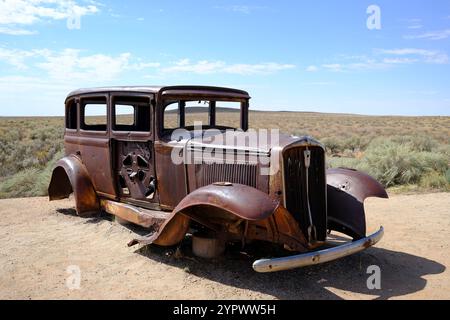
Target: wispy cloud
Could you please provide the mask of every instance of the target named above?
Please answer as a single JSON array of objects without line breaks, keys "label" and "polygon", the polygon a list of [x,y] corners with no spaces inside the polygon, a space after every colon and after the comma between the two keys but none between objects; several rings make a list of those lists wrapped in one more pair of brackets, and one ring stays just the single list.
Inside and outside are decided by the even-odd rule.
[{"label": "wispy cloud", "polygon": [[256,10],[267,8],[263,6],[259,6],[239,5],[229,5],[227,6],[214,6],[215,9],[217,9],[234,12],[244,14],[249,14]]},{"label": "wispy cloud", "polygon": [[4,27],[0,26],[0,34],[15,35],[32,35],[37,33],[36,31],[19,28],[15,27],[13,28],[8,27]]},{"label": "wispy cloud", "polygon": [[101,54],[97,54],[85,56],[80,55],[80,50],[74,49],[65,49],[61,52],[50,52],[52,51],[43,52],[44,62],[37,63],[37,67],[47,72],[49,76],[55,79],[76,79],[85,80],[92,79],[93,76],[99,80],[108,81],[116,77],[125,69],[129,62],[130,57],[130,53],[123,53],[117,56],[113,56]]},{"label": "wispy cloud", "polygon": [[[377,49],[376,52],[380,54],[394,56],[402,56],[403,58],[392,58],[386,57],[385,59],[395,59],[391,61],[399,63],[403,59],[403,62],[406,63],[420,62],[434,64],[446,64],[449,62],[449,58],[447,54],[443,52],[435,50],[431,50],[412,48],[400,48],[396,49]],[[410,60],[404,60],[408,58]]]},{"label": "wispy cloud", "polygon": [[361,71],[374,70],[378,70],[387,68],[389,66],[383,62],[369,57],[363,56],[341,56],[342,61],[324,64],[320,67],[328,71],[337,72]]},{"label": "wispy cloud", "polygon": [[183,59],[176,62],[171,66],[164,68],[160,71],[170,73],[189,72],[199,74],[204,74],[221,73],[245,75],[258,74],[270,74],[279,71],[295,68],[295,65],[291,64],[283,64],[271,62],[267,63],[249,64],[229,64],[223,61],[213,61],[205,60],[194,62],[192,62],[188,59]]},{"label": "wispy cloud", "polygon": [[410,18],[408,19],[401,19],[400,21],[404,22],[407,24],[407,28],[410,29],[419,29],[423,28],[422,19],[418,18]]},{"label": "wispy cloud", "polygon": [[407,35],[403,37],[406,39],[422,39],[435,40],[439,40],[446,39],[450,37],[450,29],[446,29],[444,30],[443,30],[427,32],[415,35]]},{"label": "wispy cloud", "polygon": [[410,58],[394,57],[396,58],[384,58],[383,61],[384,63],[389,64],[410,64],[414,63],[418,61],[418,59]]},{"label": "wispy cloud", "polygon": [[44,71],[50,79],[65,80],[103,81],[109,81],[116,78],[123,72],[128,70],[139,71],[149,68],[158,68],[161,64],[154,62],[147,62],[136,59],[132,59],[131,53],[122,53],[118,55],[96,54],[85,54],[82,50],[67,48],[60,51],[53,51],[48,49],[22,50],[0,48],[0,60],[20,70],[31,69],[36,69]]},{"label": "wispy cloud", "polygon": [[450,61],[448,55],[444,52],[437,50],[430,50],[414,48],[398,48],[396,49],[375,49],[371,55],[340,55],[332,61],[318,66],[310,66],[306,68],[306,71],[318,71],[320,69],[333,72],[350,72],[359,71],[382,70],[389,69],[402,64],[415,64],[419,63],[432,64],[446,64]]},{"label": "wispy cloud", "polygon": [[331,86],[336,84],[335,82],[323,81],[318,81],[316,82],[307,82],[299,83],[299,85],[304,86]]},{"label": "wispy cloud", "polygon": [[82,80],[109,81],[118,77],[122,72],[129,71],[143,71],[150,68],[162,75],[166,73],[222,74],[250,75],[259,74],[271,74],[280,71],[295,68],[294,64],[284,64],[271,62],[251,64],[239,63],[230,64],[223,61],[211,61],[205,60],[194,62],[188,59],[184,59],[164,65],[159,62],[145,61],[139,58],[133,57],[131,53],[125,52],[117,55],[101,54],[86,54],[86,52],[78,49],[68,48],[58,51],[46,49],[24,50],[0,48],[0,61],[8,64],[19,70],[29,69],[33,68],[45,71],[49,78],[62,80],[73,79]]},{"label": "wispy cloud", "polygon": [[25,63],[25,59],[32,57],[36,55],[36,52],[33,50],[30,51],[14,49],[9,49],[1,48],[0,46],[0,61],[3,61],[10,65],[11,65],[20,70],[23,70],[28,68],[27,64]]},{"label": "wispy cloud", "polygon": [[314,65],[311,65],[309,66],[305,69],[307,72],[314,72],[318,71],[318,67]]},{"label": "wispy cloud", "polygon": [[413,24],[415,25],[411,25],[406,28],[410,29],[419,29],[423,28],[423,25],[419,24]]},{"label": "wispy cloud", "polygon": [[80,5],[74,0],[2,0],[0,3],[0,33],[12,35],[29,35],[37,32],[24,29],[23,26],[28,26],[41,21],[58,20],[67,19],[70,17],[80,17],[100,11],[93,1],[87,5]]}]

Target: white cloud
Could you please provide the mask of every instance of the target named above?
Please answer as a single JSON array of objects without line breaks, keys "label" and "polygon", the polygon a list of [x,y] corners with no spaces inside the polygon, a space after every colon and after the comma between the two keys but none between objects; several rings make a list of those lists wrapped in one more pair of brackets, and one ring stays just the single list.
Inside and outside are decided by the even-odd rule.
[{"label": "white cloud", "polygon": [[216,73],[218,69],[222,69],[226,65],[225,62],[219,61],[209,61],[205,60],[199,61],[195,63],[191,63],[189,59],[183,59],[174,63],[174,65],[169,67],[163,68],[162,72],[176,72],[174,73],[183,72],[189,72],[201,74]]},{"label": "white cloud", "polygon": [[284,70],[295,68],[295,65],[291,64],[282,64],[276,63],[270,62],[272,63],[252,64],[235,64],[227,66],[222,70],[226,73],[237,74],[245,75],[254,74],[269,74]]},{"label": "white cloud", "polygon": [[414,58],[415,62],[421,62],[433,64],[447,64],[449,60],[448,55],[440,51],[435,50],[431,50],[412,48],[401,48],[399,49],[378,49],[377,52],[384,55],[399,56],[409,56],[410,60],[410,64]]},{"label": "white cloud", "polygon": [[338,60],[321,65],[320,68],[333,72],[346,72],[372,70],[385,70],[401,64],[415,64],[419,63],[434,64],[446,64],[450,61],[448,55],[444,52],[436,50],[430,50],[414,48],[398,48],[396,49],[375,49],[373,56],[357,55],[339,55]]},{"label": "white cloud", "polygon": [[418,18],[412,18],[408,19],[400,19],[400,21],[405,22],[406,22],[407,26],[407,29],[419,29],[423,28],[422,21],[422,19]]},{"label": "white cloud", "polygon": [[422,39],[435,40],[439,40],[446,39],[450,37],[450,29],[446,29],[444,30],[443,30],[428,32],[416,35],[407,35],[403,37],[406,39]]},{"label": "white cloud", "polygon": [[410,18],[406,19],[401,19],[401,21],[405,21],[409,23],[419,23],[423,20],[420,18]]},{"label": "white cloud", "polygon": [[4,27],[0,26],[0,34],[15,35],[32,35],[37,33],[36,31],[19,28],[15,27],[13,28],[8,27]]},{"label": "white cloud", "polygon": [[378,61],[374,59],[370,59],[366,58],[365,59],[359,58],[354,61],[349,63],[334,63],[322,64],[321,67],[329,71],[336,72],[360,71],[371,70],[383,69],[389,67],[386,63]]},{"label": "white cloud", "polygon": [[46,72],[47,76],[53,79],[71,81],[75,80],[92,81],[109,81],[115,79],[123,72],[129,70],[138,71],[150,68],[158,68],[161,64],[154,62],[147,62],[139,60],[133,62],[130,53],[123,53],[116,55],[96,54],[88,55],[84,54],[81,50],[68,48],[61,51],[54,51],[46,49],[34,50],[27,51],[23,50],[0,48],[0,60],[20,70],[31,69],[31,67],[35,67]]},{"label": "white cloud", "polygon": [[318,67],[314,65],[311,65],[307,67],[306,70],[308,72],[314,72],[318,71]]},{"label": "white cloud", "polygon": [[270,62],[271,63],[249,64],[228,64],[223,61],[213,61],[203,60],[196,62],[192,62],[188,59],[183,59],[174,63],[173,66],[163,68],[161,71],[169,73],[178,72],[189,72],[199,74],[204,74],[223,73],[244,75],[259,74],[270,74],[279,71],[295,68],[295,65],[289,64],[282,64]]},{"label": "white cloud", "polygon": [[30,30],[26,30],[17,26],[31,25],[37,22],[43,21],[67,19],[70,17],[81,17],[86,15],[95,13],[99,11],[98,7],[91,0],[91,4],[85,5],[80,5],[74,0],[0,0],[0,24],[5,27],[0,28],[0,33],[14,35],[28,35],[36,32]]},{"label": "white cloud", "polygon": [[130,57],[130,53],[123,53],[117,56],[112,56],[101,54],[97,54],[86,56],[80,55],[80,50],[74,49],[65,49],[61,52],[57,52],[45,51],[41,53],[45,60],[44,62],[37,63],[37,67],[42,69],[47,72],[50,77],[61,80],[68,79],[75,79],[86,80],[95,79],[98,81],[107,81],[115,78],[127,67]]},{"label": "white cloud", "polygon": [[221,61],[212,61],[204,60],[196,62],[192,62],[188,59],[184,59],[177,61],[171,65],[165,66],[158,62],[143,61],[140,59],[133,58],[131,54],[126,52],[117,55],[97,54],[87,54],[83,51],[78,49],[67,48],[61,51],[55,51],[47,49],[24,50],[0,48],[0,60],[20,70],[30,69],[33,67],[46,72],[47,76],[53,79],[63,80],[108,81],[115,79],[123,72],[128,71],[140,71],[151,68],[160,74],[169,73],[184,73],[188,72],[198,74],[236,74],[241,75],[264,74],[271,74],[280,71],[295,68],[295,65],[275,63],[274,62],[254,64],[231,64]]},{"label": "white cloud", "polygon": [[338,72],[343,71],[343,65],[338,63],[334,63],[332,64],[323,64],[322,66],[323,68],[331,71]]},{"label": "white cloud", "polygon": [[15,67],[15,68],[23,70],[28,68],[25,62],[25,59],[32,57],[37,53],[34,51],[29,51],[13,49],[9,49],[1,48],[0,46],[0,61],[4,61],[9,64]]},{"label": "white cloud", "polygon": [[323,81],[318,81],[316,82],[309,82],[299,83],[299,85],[306,86],[329,86],[337,84],[335,82]]},{"label": "white cloud", "polygon": [[410,29],[419,29],[423,28],[423,25],[419,24],[413,24],[415,25],[411,25],[406,28]]},{"label": "white cloud", "polygon": [[235,12],[243,14],[249,14],[256,10],[267,8],[263,6],[259,6],[239,5],[230,5],[228,6],[216,6],[213,8],[223,10]]},{"label": "white cloud", "polygon": [[235,6],[231,6],[230,9],[235,12],[246,13],[244,14],[249,14],[251,9],[250,8],[249,6],[241,5],[233,5]]},{"label": "white cloud", "polygon": [[384,58],[383,61],[384,63],[389,64],[410,64],[414,63],[418,61],[418,59],[408,58]]}]

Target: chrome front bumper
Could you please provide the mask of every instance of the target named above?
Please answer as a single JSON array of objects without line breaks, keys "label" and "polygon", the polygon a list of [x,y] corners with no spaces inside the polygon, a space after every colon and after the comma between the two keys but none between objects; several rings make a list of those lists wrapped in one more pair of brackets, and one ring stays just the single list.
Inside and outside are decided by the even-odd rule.
[{"label": "chrome front bumper", "polygon": [[384,233],[384,228],[380,227],[378,231],[364,238],[338,246],[317,251],[314,251],[296,255],[278,258],[256,260],[253,264],[253,269],[258,272],[272,272],[286,270],[323,263],[344,257],[361,251],[376,244],[382,237]]}]

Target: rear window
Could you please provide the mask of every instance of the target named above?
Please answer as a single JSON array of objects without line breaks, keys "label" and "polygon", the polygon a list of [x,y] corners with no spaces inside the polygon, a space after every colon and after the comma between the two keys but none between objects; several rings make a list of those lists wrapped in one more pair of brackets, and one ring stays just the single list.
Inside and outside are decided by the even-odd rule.
[{"label": "rear window", "polygon": [[89,98],[81,100],[81,128],[85,130],[98,131],[106,131],[107,127],[107,102],[106,97],[100,97],[96,98]]},{"label": "rear window", "polygon": [[132,131],[149,132],[150,130],[151,117],[150,106],[150,99],[146,97],[114,97],[112,106],[113,120],[113,130],[118,131]]},{"label": "rear window", "polygon": [[77,105],[74,99],[71,100],[66,103],[66,128],[69,129],[77,129]]}]

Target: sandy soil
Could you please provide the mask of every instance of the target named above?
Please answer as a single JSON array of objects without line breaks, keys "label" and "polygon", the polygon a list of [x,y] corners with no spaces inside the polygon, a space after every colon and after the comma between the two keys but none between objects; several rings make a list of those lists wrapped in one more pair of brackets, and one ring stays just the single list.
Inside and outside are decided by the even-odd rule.
[{"label": "sandy soil", "polygon": [[[450,193],[416,195],[397,195],[388,200],[369,198],[366,204],[370,230],[375,230],[381,223],[385,228],[385,236],[378,245],[359,254],[326,264],[284,272],[268,274],[259,274],[250,269],[253,258],[231,251],[223,258],[213,261],[205,261],[190,255],[188,250],[182,249],[181,256],[172,249],[148,246],[127,248],[126,243],[132,236],[131,230],[112,221],[105,216],[96,218],[82,218],[75,216],[70,199],[51,203],[45,198],[13,199],[0,200],[0,299],[65,299],[72,298],[95,299],[130,298],[153,299],[383,299],[395,298],[400,299],[422,298],[429,299],[450,299],[450,274],[447,268],[450,264],[449,236],[450,224]],[[369,265],[378,265],[381,269],[381,290],[369,290],[366,285],[367,275],[366,270]],[[80,288],[70,290],[67,285],[67,267],[77,265],[81,272]]]}]

